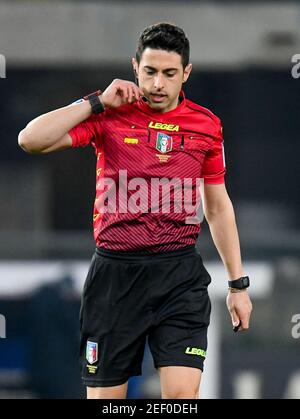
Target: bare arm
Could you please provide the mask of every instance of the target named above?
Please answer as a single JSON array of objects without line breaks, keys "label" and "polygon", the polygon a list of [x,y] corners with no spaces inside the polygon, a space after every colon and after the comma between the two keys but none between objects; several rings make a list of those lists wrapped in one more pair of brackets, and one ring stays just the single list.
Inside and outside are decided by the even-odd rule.
[{"label": "bare arm", "polygon": [[205,217],[209,225],[212,237],[218,251],[226,269],[230,280],[233,280],[243,276],[243,270],[242,265],[239,240],[234,211],[231,201],[227,193],[225,185],[221,184],[222,185],[204,185],[204,211]]},{"label": "bare arm", "polygon": [[[241,258],[240,246],[238,232],[236,224],[234,211],[232,203],[227,193],[225,185],[204,185],[204,213],[208,223],[214,243],[227,270],[229,279],[234,280],[244,275]],[[233,293],[229,292],[227,299],[227,306],[232,318],[232,322],[234,326],[238,325],[241,320],[241,330],[248,329],[250,316],[252,308],[251,302],[246,290],[238,293]]]},{"label": "bare arm", "polygon": [[19,145],[26,151],[30,153],[47,153],[53,151],[57,151],[66,149],[72,147],[72,140],[68,132],[72,128],[86,119],[91,115],[91,107],[88,101],[63,107],[47,113],[40,116],[31,121],[19,134],[18,141]]},{"label": "bare arm", "polygon": [[[18,140],[19,145],[27,152],[32,153],[47,153],[66,149],[72,147],[72,140],[68,132],[74,127],[88,118],[92,113],[91,107],[89,101],[84,101],[79,103],[75,103],[49,112],[38,117],[33,120],[19,133]],[[134,83],[124,80],[115,79],[102,94],[100,99],[105,107],[117,107],[125,103],[130,103],[135,100],[139,100],[143,93]]]}]

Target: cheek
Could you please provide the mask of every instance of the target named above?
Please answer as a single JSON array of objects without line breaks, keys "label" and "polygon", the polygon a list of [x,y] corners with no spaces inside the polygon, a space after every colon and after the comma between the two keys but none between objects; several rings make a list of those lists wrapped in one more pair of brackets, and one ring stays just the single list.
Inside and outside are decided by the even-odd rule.
[{"label": "cheek", "polygon": [[170,93],[171,96],[175,97],[180,93],[182,86],[183,85],[177,82],[179,81],[173,81],[168,83],[168,89]]},{"label": "cheek", "polygon": [[141,85],[146,88],[148,87],[149,88],[152,84],[152,80],[148,77],[141,77],[139,80],[140,85]]}]

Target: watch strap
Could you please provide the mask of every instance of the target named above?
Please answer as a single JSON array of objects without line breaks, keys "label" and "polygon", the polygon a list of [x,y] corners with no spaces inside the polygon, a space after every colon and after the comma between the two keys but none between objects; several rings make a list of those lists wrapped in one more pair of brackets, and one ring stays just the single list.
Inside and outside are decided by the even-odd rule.
[{"label": "watch strap", "polygon": [[84,100],[88,100],[90,103],[92,109],[92,113],[97,114],[104,112],[105,109],[103,104],[100,100],[99,97],[102,93],[101,90],[98,90],[94,92],[83,97]]},{"label": "watch strap", "polygon": [[235,280],[229,281],[228,282],[228,287],[234,289],[240,290],[248,288],[250,285],[250,283],[249,276],[244,276]]}]

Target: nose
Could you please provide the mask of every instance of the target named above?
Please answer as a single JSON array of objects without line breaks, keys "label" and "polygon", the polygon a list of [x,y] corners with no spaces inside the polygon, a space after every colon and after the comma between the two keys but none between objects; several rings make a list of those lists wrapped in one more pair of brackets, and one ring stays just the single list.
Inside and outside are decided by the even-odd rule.
[{"label": "nose", "polygon": [[162,89],[163,87],[163,75],[158,73],[155,77],[154,80],[154,87],[157,89]]}]

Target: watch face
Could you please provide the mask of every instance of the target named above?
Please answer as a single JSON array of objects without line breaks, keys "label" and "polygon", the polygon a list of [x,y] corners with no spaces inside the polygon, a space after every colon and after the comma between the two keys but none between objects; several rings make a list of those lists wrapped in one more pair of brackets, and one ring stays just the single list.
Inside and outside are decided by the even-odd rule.
[{"label": "watch face", "polygon": [[250,283],[249,282],[249,278],[247,277],[243,277],[243,286],[246,287],[244,288],[249,287]]},{"label": "watch face", "polygon": [[250,284],[249,277],[243,277],[241,278],[233,281],[229,281],[229,286],[232,288],[239,289],[243,289],[249,287]]}]

